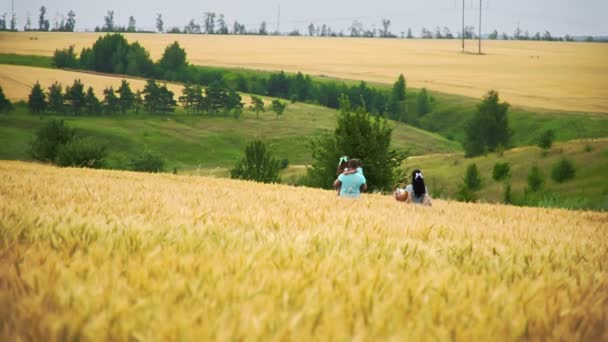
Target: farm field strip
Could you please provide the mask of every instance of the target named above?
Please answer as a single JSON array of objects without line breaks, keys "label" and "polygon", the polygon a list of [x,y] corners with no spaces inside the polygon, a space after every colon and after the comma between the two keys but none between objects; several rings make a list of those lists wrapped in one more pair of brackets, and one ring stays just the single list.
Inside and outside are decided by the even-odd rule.
[{"label": "farm field strip", "polygon": [[608,261],[607,214],[436,201],[433,207],[404,206],[388,196],[366,195],[359,200],[341,200],[331,191],[198,177],[50,167],[38,164],[0,161],[0,340],[108,339],[112,340],[273,339],[444,340],[532,339],[599,340],[608,339]]},{"label": "farm field strip", "polygon": [[[155,59],[159,58],[167,45],[177,40],[186,50],[192,64],[270,70],[300,71],[315,75],[324,75],[347,79],[392,83],[401,72],[407,77],[408,85],[417,88],[426,87],[433,90],[478,98],[491,89],[497,89],[503,98],[515,105],[521,106],[580,112],[608,113],[608,67],[603,58],[608,55],[608,44],[586,43],[496,41],[484,41],[484,55],[461,54],[457,40],[419,40],[291,37],[182,35],[156,34],[126,34],[127,40],[140,42]],[[51,33],[29,32],[25,33],[0,33],[0,50],[20,54],[51,56],[55,50],[73,44],[77,51],[94,43],[101,33]]]}]

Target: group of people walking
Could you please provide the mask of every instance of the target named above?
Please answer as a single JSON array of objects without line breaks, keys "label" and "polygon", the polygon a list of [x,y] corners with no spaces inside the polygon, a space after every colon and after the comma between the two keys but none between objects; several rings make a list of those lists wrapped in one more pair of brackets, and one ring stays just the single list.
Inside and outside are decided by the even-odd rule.
[{"label": "group of people walking", "polygon": [[[349,160],[347,156],[342,156],[339,161],[336,173],[337,177],[333,185],[337,190],[339,196],[344,197],[355,198],[359,197],[361,193],[367,191],[367,182],[363,170],[362,160],[354,158]],[[393,193],[396,200],[401,202],[419,204],[431,206],[432,202],[424,182],[424,175],[420,170],[416,169],[412,173],[411,183],[404,187],[396,187]]]}]

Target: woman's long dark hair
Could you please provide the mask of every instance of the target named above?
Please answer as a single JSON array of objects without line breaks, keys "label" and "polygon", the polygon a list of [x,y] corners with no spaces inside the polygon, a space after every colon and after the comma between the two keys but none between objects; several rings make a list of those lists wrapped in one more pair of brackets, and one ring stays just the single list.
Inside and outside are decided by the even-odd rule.
[{"label": "woman's long dark hair", "polygon": [[424,181],[422,172],[417,169],[412,172],[412,184],[415,196],[419,197],[423,196],[426,192],[426,187]]}]

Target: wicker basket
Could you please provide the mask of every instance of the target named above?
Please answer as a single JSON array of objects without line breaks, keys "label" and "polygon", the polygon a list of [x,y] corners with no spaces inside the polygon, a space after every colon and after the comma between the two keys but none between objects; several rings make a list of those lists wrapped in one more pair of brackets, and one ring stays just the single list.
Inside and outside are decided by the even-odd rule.
[{"label": "wicker basket", "polygon": [[405,202],[407,201],[409,197],[409,193],[405,190],[405,184],[399,184],[394,187],[393,192],[395,199],[400,202]]}]

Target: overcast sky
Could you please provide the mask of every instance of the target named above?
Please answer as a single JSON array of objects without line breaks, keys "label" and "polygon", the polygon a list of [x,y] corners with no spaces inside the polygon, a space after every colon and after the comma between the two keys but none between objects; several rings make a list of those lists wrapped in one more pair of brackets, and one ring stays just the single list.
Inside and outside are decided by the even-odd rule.
[{"label": "overcast sky", "polygon": [[[52,23],[70,10],[76,12],[76,31],[82,31],[103,25],[105,13],[109,10],[115,10],[115,24],[127,26],[129,16],[134,16],[138,28],[154,29],[156,13],[162,13],[166,28],[178,25],[181,29],[192,18],[200,23],[204,12],[224,13],[230,28],[235,19],[252,29],[257,28],[262,21],[267,21],[270,32],[277,28],[277,17],[279,5],[281,14],[280,31],[285,32],[298,28],[303,33],[310,22],[330,25],[334,31],[346,31],[354,19],[359,19],[366,28],[379,27],[381,18],[391,19],[390,31],[397,35],[411,27],[415,35],[419,35],[422,26],[432,29],[438,26],[447,26],[453,31],[459,30],[461,23],[462,0],[375,0],[371,1],[351,0],[303,0],[297,1],[275,0],[208,0],[204,1],[186,0],[115,0],[93,1],[54,0],[50,1],[26,0],[14,0],[19,29],[22,30],[29,12],[33,26],[37,26],[39,9],[43,5],[48,8],[47,17]],[[608,0],[483,0],[484,18],[482,26],[484,33],[495,29],[512,34],[518,23],[524,29],[534,32],[548,30],[554,35],[608,35]],[[477,28],[479,0],[466,0],[465,22]],[[11,12],[11,0],[0,0],[0,13]]]}]

